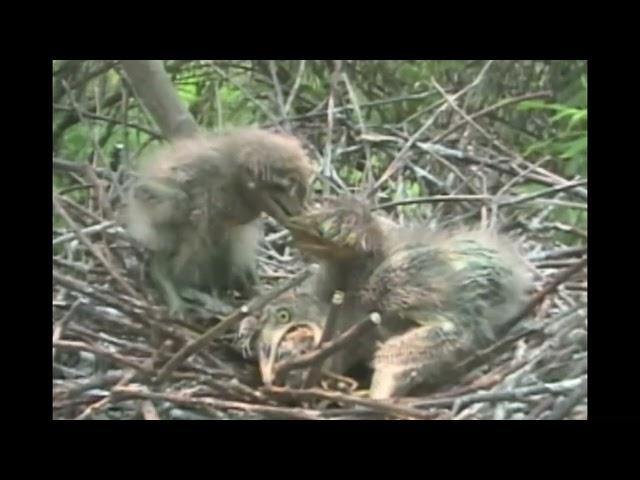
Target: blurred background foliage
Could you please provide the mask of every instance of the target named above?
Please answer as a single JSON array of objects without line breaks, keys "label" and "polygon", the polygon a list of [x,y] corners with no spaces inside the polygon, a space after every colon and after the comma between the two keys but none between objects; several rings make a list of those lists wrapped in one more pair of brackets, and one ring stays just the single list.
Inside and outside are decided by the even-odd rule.
[{"label": "blurred background foliage", "polygon": [[[163,62],[179,94],[200,126],[212,130],[248,125],[285,129],[303,138],[319,168],[336,185],[358,189],[369,179],[378,179],[406,141],[445,103],[442,93],[453,95],[474,81],[487,62],[482,60],[380,61],[367,60],[323,61],[287,61],[171,60]],[[497,162],[515,158],[539,165],[566,181],[587,178],[587,74],[585,61],[518,60],[493,62],[476,86],[455,102],[467,114],[489,110],[473,119],[487,136],[465,126],[460,112],[453,108],[442,109],[418,140],[474,153]],[[62,60],[53,62],[53,157],[73,162],[87,162],[109,170],[130,169],[147,149],[162,141],[161,133],[134,93],[117,61],[76,61]],[[378,195],[378,203],[412,197],[473,192],[447,189],[451,168],[437,167],[425,152],[425,158],[415,157],[412,166],[391,178]],[[552,220],[586,231],[586,209],[554,208]],[[81,188],[66,175],[54,175],[55,190],[77,188],[66,196],[81,202],[91,189]],[[535,192],[549,187],[524,179],[513,187],[520,194]],[[415,205],[401,208],[408,215],[415,211]],[[505,101],[504,107],[490,108]],[[430,205],[425,215],[432,213]]]}]

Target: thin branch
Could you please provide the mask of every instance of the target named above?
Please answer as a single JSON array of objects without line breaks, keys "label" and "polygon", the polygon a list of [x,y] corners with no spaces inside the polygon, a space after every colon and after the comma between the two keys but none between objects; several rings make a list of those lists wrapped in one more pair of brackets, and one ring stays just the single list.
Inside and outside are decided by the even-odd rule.
[{"label": "thin branch", "polygon": [[[420,137],[435,121],[439,114],[447,108],[448,104],[445,102],[441,107],[437,109],[430,119],[425,122],[408,140],[394,159],[389,165],[385,171],[371,188],[367,191],[366,198],[371,198],[376,192],[398,169],[402,167],[406,160],[407,154],[411,147]],[[452,101],[464,94],[477,85],[480,81],[493,61],[488,61],[474,80],[468,85],[455,94],[450,97]]]},{"label": "thin branch", "polygon": [[567,417],[578,403],[585,397],[587,396],[587,389],[588,385],[586,376],[585,376],[575,390],[562,401],[557,406],[548,416],[544,417],[547,420],[559,420]]},{"label": "thin branch", "polygon": [[476,202],[488,202],[492,200],[494,196],[486,195],[442,195],[438,196],[418,197],[399,200],[380,204],[372,208],[372,210],[378,210],[390,208],[398,206],[414,204],[434,203],[445,202],[465,202],[469,201]]},{"label": "thin branch", "polygon": [[[73,304],[69,310],[64,316],[56,325],[53,334],[53,344],[61,338],[63,334],[65,329],[73,318],[78,307],[82,303],[81,299],[77,299]],[[54,347],[52,350],[52,358],[54,362],[56,355],[56,350]]]},{"label": "thin branch", "polygon": [[75,222],[71,218],[58,199],[58,195],[54,194],[53,199],[54,208],[58,212],[80,240],[99,261],[122,288],[130,295],[138,300],[142,300],[141,295],[133,289],[87,238]]},{"label": "thin branch", "polygon": [[437,417],[440,413],[428,412],[414,408],[393,403],[358,397],[337,392],[328,391],[315,388],[303,390],[295,390],[283,387],[272,387],[263,387],[262,391],[271,395],[301,400],[307,400],[320,399],[343,403],[349,405],[356,405],[366,407],[370,410],[402,418],[430,420]]},{"label": "thin branch", "polygon": [[[344,291],[336,290],[333,295],[330,308],[322,333],[320,340],[318,344],[320,346],[331,340],[336,330],[338,318],[344,299]],[[308,373],[303,386],[305,388],[312,388],[320,379],[323,361],[321,360],[312,366]]]},{"label": "thin branch", "polygon": [[[543,91],[541,92],[531,93],[525,94],[521,96],[509,98],[500,101],[495,104],[484,109],[469,115],[469,119],[475,119],[485,115],[508,105],[518,103],[529,100],[541,98],[552,98],[552,92],[548,91]],[[432,140],[433,143],[438,143],[455,131],[463,127],[468,122],[465,120],[461,120],[439,135]]]},{"label": "thin branch", "polygon": [[243,318],[256,312],[284,293],[300,284],[312,274],[312,270],[308,268],[299,273],[281,286],[273,289],[263,295],[252,300],[249,304],[243,306],[223,319],[217,324],[196,339],[186,345],[180,350],[162,367],[157,376],[156,383],[163,383],[173,371],[183,362],[189,357],[206,346],[209,342],[237,324]]},{"label": "thin branch", "polygon": [[306,60],[301,60],[294,84],[290,92],[284,107],[284,115],[287,115],[291,107],[293,101],[295,97],[300,86],[305,67]]},{"label": "thin branch", "polygon": [[57,104],[53,104],[53,108],[57,110],[73,112],[86,118],[97,120],[116,125],[119,125],[141,131],[149,135],[156,140],[161,140],[164,138],[160,132],[138,124],[130,122],[127,122],[110,117],[93,113],[89,111],[81,110],[79,113],[73,108]]},{"label": "thin branch", "polygon": [[274,383],[280,383],[285,375],[290,371],[308,367],[327,358],[338,351],[344,349],[360,337],[380,323],[380,316],[376,311],[344,332],[334,340],[322,345],[317,349],[306,354],[297,356],[292,359],[276,364],[274,371]]},{"label": "thin branch", "polygon": [[[585,185],[589,182],[586,180],[580,180],[578,181],[568,182],[564,184],[530,194],[506,200],[502,200],[498,202],[498,206],[503,206],[520,204],[543,196],[568,190]],[[582,208],[586,209],[586,205],[582,204],[575,204]]]},{"label": "thin branch", "polygon": [[200,407],[205,409],[238,410],[265,415],[295,419],[310,420],[316,419],[320,412],[313,410],[298,408],[289,408],[263,405],[234,401],[230,401],[209,397],[191,397],[183,395],[170,393],[158,393],[149,391],[139,386],[129,386],[125,387],[116,387],[111,391],[115,401],[119,401],[134,398],[138,398],[159,401],[164,401],[180,405],[194,407]]}]

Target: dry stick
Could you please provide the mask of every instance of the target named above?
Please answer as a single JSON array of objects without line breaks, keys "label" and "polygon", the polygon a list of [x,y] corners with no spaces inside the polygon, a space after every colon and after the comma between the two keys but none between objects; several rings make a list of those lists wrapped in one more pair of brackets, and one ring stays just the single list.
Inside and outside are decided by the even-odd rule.
[{"label": "dry stick", "polygon": [[581,256],[587,252],[587,247],[567,247],[565,248],[557,249],[548,251],[533,255],[527,257],[528,260],[533,262],[540,261],[551,260],[577,256]]},{"label": "dry stick", "polygon": [[52,259],[54,266],[56,266],[69,269],[79,273],[85,275],[95,269],[93,269],[87,265],[66,260],[54,256]]},{"label": "dry stick", "polygon": [[546,393],[563,393],[574,389],[583,381],[580,379],[572,379],[550,384],[542,384],[523,387],[510,390],[493,392],[480,392],[461,396],[422,401],[410,402],[410,406],[423,408],[444,407],[454,407],[452,414],[457,415],[461,409],[475,403],[500,401],[521,399],[528,396]]},{"label": "dry stick", "polygon": [[530,165],[519,174],[515,176],[503,185],[500,189],[495,196],[499,197],[503,196],[505,192],[509,191],[510,188],[543,164],[551,159],[553,157],[544,157],[535,162]]},{"label": "dry stick", "polygon": [[[433,90],[416,94],[394,97],[362,103],[360,105],[361,108],[370,108],[387,104],[405,101],[420,100],[427,98],[436,94]],[[303,120],[321,116],[325,114],[321,110],[324,100],[310,112],[289,117],[289,120],[294,121]],[[352,105],[346,105],[335,109],[335,113],[339,113],[353,109]],[[275,122],[262,124],[265,127],[273,126]],[[431,105],[427,110],[428,111],[438,106],[438,101],[435,106]],[[426,112],[422,110],[421,114]]]},{"label": "dry stick", "polygon": [[[474,119],[478,118],[508,105],[522,102],[523,101],[540,98],[551,98],[553,92],[547,91],[543,91],[541,92],[525,94],[521,96],[506,99],[500,101],[495,104],[484,109],[469,115],[469,119]],[[467,124],[467,120],[462,120],[450,127],[450,128],[433,139],[433,143],[439,142],[455,131]]]},{"label": "dry stick", "polygon": [[298,285],[308,278],[312,272],[311,268],[306,268],[288,281],[280,287],[275,288],[263,295],[252,300],[249,304],[243,306],[220,321],[219,323],[191,342],[187,344],[170,359],[159,372],[155,382],[159,383],[165,381],[172,372],[184,361],[199,350],[203,348],[212,340],[237,323],[243,318],[261,309],[282,294]]},{"label": "dry stick", "polygon": [[560,200],[554,199],[548,199],[540,198],[535,200],[535,204],[536,203],[543,205],[548,205],[561,207],[566,208],[584,210],[588,210],[588,206],[586,203],[568,202]]},{"label": "dry stick", "polygon": [[294,84],[290,92],[284,107],[284,115],[286,116],[291,107],[293,100],[294,100],[300,85],[306,62],[306,60],[301,60]]},{"label": "dry stick", "polygon": [[277,77],[277,69],[274,61],[270,60],[268,63],[272,81],[276,94],[276,98],[278,106],[279,107],[281,116],[285,124],[286,129],[289,133],[292,131],[290,123],[286,115],[285,106],[283,97],[282,90],[280,83]]},{"label": "dry stick", "polygon": [[[107,405],[112,401],[112,395],[111,393],[103,399],[93,404],[86,408],[84,412],[75,419],[77,420],[84,420],[90,416],[103,408]],[[129,382],[135,375],[136,372],[130,371],[117,383],[115,388],[122,386]]]},{"label": "dry stick", "polygon": [[504,185],[500,189],[495,195],[493,199],[491,207],[492,213],[492,220],[491,225],[496,225],[498,218],[499,205],[497,205],[496,200],[503,196],[505,192],[509,191],[510,188],[522,179],[530,174],[537,168],[547,161],[551,159],[551,157],[543,157],[536,162],[530,165],[524,170],[519,174],[515,176],[511,179]]},{"label": "dry stick", "polygon": [[231,401],[208,397],[200,397],[194,398],[176,394],[165,394],[152,392],[136,387],[130,386],[128,387],[117,387],[112,390],[113,397],[117,401],[133,398],[138,398],[161,401],[165,401],[180,405],[200,407],[208,409],[239,410],[261,414],[285,416],[291,418],[309,420],[315,419],[320,412],[314,410],[310,410],[299,408],[290,408],[262,405],[235,401]]},{"label": "dry stick", "polygon": [[[330,89],[326,115],[327,115],[327,137],[325,145],[325,155],[322,159],[322,174],[327,178],[332,178],[332,161],[333,139],[334,112],[336,84],[338,78],[335,70],[330,79]],[[329,193],[329,182],[324,182],[324,194],[326,197]]]},{"label": "dry stick", "polygon": [[[494,161],[484,158],[476,156],[431,142],[416,142],[417,147],[423,151],[433,154],[438,154],[447,157],[469,164],[480,165],[510,176],[519,175],[523,173],[510,164],[504,166]],[[559,185],[559,180],[545,175],[531,173],[526,177],[531,181],[548,186],[554,187]],[[583,199],[587,200],[587,192],[583,189],[575,188],[572,193]],[[561,185],[565,185],[567,180],[560,178],[562,181]]]},{"label": "dry stick", "polygon": [[477,123],[474,119],[455,103],[438,83],[435,79],[432,79],[433,86],[437,89],[444,99],[451,107],[454,110],[463,117],[463,121],[471,125],[477,130],[488,140],[505,153],[517,157],[518,155],[505,146]]},{"label": "dry stick", "polygon": [[[89,136],[93,145],[94,155],[99,152],[100,158],[104,158],[104,155],[102,151],[101,147],[98,142],[93,133],[93,130],[82,113],[80,108],[78,104],[71,93],[71,90],[66,81],[62,79],[62,84],[66,91],[71,102],[73,108],[82,125],[87,128],[87,130],[91,132]],[[86,168],[83,172],[83,174],[86,173]]]},{"label": "dry stick", "polygon": [[489,195],[435,195],[437,196],[417,197],[409,199],[404,199],[380,204],[372,208],[372,210],[379,210],[398,206],[414,204],[445,202],[460,202],[469,201],[486,202],[490,201],[493,197]]},{"label": "dry stick", "polygon": [[[438,115],[448,107],[446,101],[441,107],[437,109],[430,119],[425,122],[408,140],[394,159],[389,165],[385,171],[376,182],[369,190],[365,196],[370,199],[376,192],[406,161],[407,154],[411,147],[423,133],[427,129],[433,124]],[[489,61],[482,69],[476,78],[467,86],[455,94],[450,97],[452,101],[464,94],[478,84],[493,61]]]},{"label": "dry stick", "polygon": [[[135,303],[133,299],[121,296],[115,298],[77,279],[63,275],[54,270],[53,275],[54,282],[58,283],[69,290],[73,291],[97,300],[108,306],[126,314],[146,327],[151,324],[154,328],[158,329],[165,335],[183,342],[193,337],[189,331],[161,322],[154,321],[150,319],[152,315],[142,316],[136,308],[145,311],[153,310],[148,305]],[[89,304],[83,305],[79,308],[92,308]]]},{"label": "dry stick", "polygon": [[54,283],[58,283],[68,289],[98,300],[104,304],[111,307],[125,312],[130,314],[134,312],[127,306],[123,306],[122,301],[119,299],[115,298],[104,292],[88,285],[88,284],[75,278],[64,275],[54,270],[53,273],[53,277]]},{"label": "dry stick", "polygon": [[565,418],[573,409],[587,394],[587,379],[585,377],[575,391],[570,394],[562,401],[558,405],[545,419],[548,420],[559,420]]},{"label": "dry stick", "polygon": [[[343,73],[342,77],[347,89],[352,105],[353,105],[361,135],[361,136],[365,136],[367,131],[358,100],[350,81],[346,73]],[[368,142],[364,142],[365,158],[366,162],[364,171],[362,177],[362,182],[365,182],[370,185],[372,181],[372,159],[370,149],[370,145]]]},{"label": "dry stick", "polygon": [[[336,330],[338,317],[344,300],[344,291],[336,290],[333,295],[330,308],[318,346],[320,347],[327,342],[331,340]],[[321,359],[319,362],[312,366],[308,373],[302,388],[312,388],[320,379],[323,361]]]},{"label": "dry stick", "polygon": [[92,165],[85,165],[85,175],[88,179],[90,183],[94,186],[98,199],[98,201],[101,211],[100,213],[107,219],[114,219],[114,213],[108,203],[103,186],[98,179],[95,169]]},{"label": "dry stick", "polygon": [[66,197],[60,196],[59,192],[57,195],[58,199],[64,203],[69,206],[79,214],[84,215],[88,217],[92,220],[98,223],[102,223],[107,221],[90,210],[78,204],[72,200]]},{"label": "dry stick", "polygon": [[[101,232],[105,230],[111,229],[114,227],[119,228],[114,221],[104,221],[104,222],[81,229],[81,232],[86,235],[90,235]],[[69,233],[60,236],[56,238],[51,242],[53,246],[63,243],[67,242],[75,238],[76,234],[74,233]]]},{"label": "dry stick", "polygon": [[[164,137],[159,132],[141,125],[129,122],[124,122],[114,118],[96,114],[86,111],[82,111],[81,115],[86,118],[97,120],[117,125],[122,125],[126,127],[136,129],[149,135],[154,139],[159,140]],[[53,104],[53,108],[59,110],[77,113],[77,111],[73,108],[57,104]]]},{"label": "dry stick", "polygon": [[121,381],[128,372],[124,370],[112,370],[108,372],[96,374],[90,377],[80,379],[69,382],[63,382],[66,389],[64,393],[64,399],[71,399],[80,395],[88,390],[111,387]]},{"label": "dry stick", "polygon": [[75,233],[79,239],[100,262],[119,285],[130,295],[139,300],[143,300],[140,296],[124,279],[103,256],[87,238],[78,226],[72,219],[58,200],[58,195],[54,195],[53,200],[54,207],[58,213],[62,216],[65,221]]},{"label": "dry stick", "polygon": [[280,126],[281,120],[279,119],[248,91],[244,87],[233,80],[225,72],[215,65],[212,65],[212,69],[230,83],[234,86],[239,89],[242,94],[249,100],[253,103],[270,119],[274,126],[278,127],[281,131],[285,130]]},{"label": "dry stick", "polygon": [[93,188],[93,185],[87,184],[81,184],[83,185],[78,185],[65,188],[58,190],[58,194],[63,195],[78,191],[85,190],[89,190]]},{"label": "dry stick", "polygon": [[290,398],[303,400],[312,399],[321,399],[334,401],[350,405],[364,406],[374,411],[403,418],[412,418],[428,420],[436,418],[439,414],[432,412],[426,412],[423,410],[397,404],[384,402],[382,401],[358,397],[337,392],[333,392],[315,388],[303,390],[295,390],[283,387],[264,387],[262,390],[266,393],[274,395],[290,397]]},{"label": "dry stick", "polygon": [[[518,197],[514,199],[504,200],[498,202],[498,206],[514,205],[522,203],[540,197],[544,196],[551,193],[556,193],[567,190],[582,186],[587,184],[589,182],[586,180],[580,180],[578,181],[568,182],[562,185],[557,186],[537,192],[530,194]],[[581,209],[583,207],[587,208],[583,204],[579,204]]]},{"label": "dry stick", "polygon": [[132,360],[126,357],[117,354],[96,345],[91,345],[84,342],[60,340],[53,343],[54,346],[62,350],[83,351],[90,352],[98,356],[103,357],[121,366],[131,368],[145,377],[147,377],[153,373],[151,369],[141,364],[140,359]]},{"label": "dry stick", "polygon": [[[82,299],[77,299],[70,308],[68,312],[64,316],[58,323],[55,328],[53,334],[53,344],[61,338],[65,328],[73,317],[78,306],[82,303]],[[55,361],[56,350],[54,347],[52,350],[52,360]]]},{"label": "dry stick", "polygon": [[505,323],[504,328],[507,331],[514,327],[518,322],[524,318],[540,303],[545,299],[545,297],[557,289],[560,285],[568,280],[572,276],[587,265],[587,256],[581,260],[577,262],[572,266],[561,272],[544,288],[533,296],[529,302],[522,308],[520,312],[507,322]]},{"label": "dry stick", "polygon": [[[70,161],[57,157],[53,158],[54,173],[58,173],[56,169],[62,172],[71,173],[75,173],[82,174],[84,171],[84,164]],[[100,168],[95,168],[95,171],[98,177],[104,179],[111,179],[111,172],[106,169]]]},{"label": "dry stick", "polygon": [[274,383],[279,383],[289,371],[297,369],[305,368],[325,359],[336,352],[345,348],[361,336],[376,326],[380,324],[381,318],[379,313],[373,312],[366,318],[344,332],[334,340],[328,342],[321,347],[306,354],[297,356],[292,359],[276,364],[275,368]]}]

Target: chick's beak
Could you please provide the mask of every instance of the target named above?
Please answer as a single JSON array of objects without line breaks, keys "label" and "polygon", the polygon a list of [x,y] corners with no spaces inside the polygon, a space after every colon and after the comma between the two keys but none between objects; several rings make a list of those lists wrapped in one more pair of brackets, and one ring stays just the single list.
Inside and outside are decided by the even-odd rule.
[{"label": "chick's beak", "polygon": [[[269,339],[261,341],[258,352],[260,373],[264,384],[269,386],[274,383],[276,374],[275,367],[278,362],[286,359],[301,353],[299,350],[304,350],[305,344],[311,344],[316,347],[320,340],[322,331],[316,324],[309,322],[300,322],[282,326],[273,331]],[[298,330],[303,332],[301,336],[291,338],[290,334],[294,335]],[[288,340],[286,344],[282,343],[285,338]]]}]

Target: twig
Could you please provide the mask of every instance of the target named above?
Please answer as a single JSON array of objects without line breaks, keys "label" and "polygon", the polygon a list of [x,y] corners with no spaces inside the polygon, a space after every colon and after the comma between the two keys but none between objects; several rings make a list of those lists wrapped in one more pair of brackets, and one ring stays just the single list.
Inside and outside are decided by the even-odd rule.
[{"label": "twig", "polygon": [[432,82],[434,86],[439,92],[444,99],[451,107],[454,110],[463,117],[463,121],[474,127],[478,131],[488,140],[494,145],[496,146],[505,153],[514,156],[518,156],[477,123],[474,119],[455,103],[434,78]]},{"label": "twig", "polygon": [[[389,165],[385,171],[375,183],[367,192],[366,197],[371,198],[382,185],[404,164],[408,152],[411,147],[426,130],[432,125],[439,114],[447,108],[448,104],[445,102],[441,107],[437,109],[430,119],[425,122],[408,140],[394,159]],[[479,83],[482,78],[493,61],[488,61],[475,79],[468,85],[455,94],[450,97],[452,101],[464,94]]]},{"label": "twig", "polygon": [[126,374],[126,370],[112,370],[105,373],[99,373],[90,377],[72,381],[70,382],[65,382],[67,390],[66,391],[63,398],[68,399],[76,397],[89,390],[99,388],[106,388],[116,384],[122,380]]},{"label": "twig", "polygon": [[110,351],[96,345],[90,345],[84,342],[60,340],[53,342],[53,346],[62,350],[83,351],[90,352],[98,356],[103,357],[121,366],[131,368],[142,375],[147,377],[153,373],[151,369],[143,365],[141,360],[137,359],[133,360]]},{"label": "twig", "polygon": [[[81,116],[91,119],[106,122],[112,124],[125,126],[146,133],[156,140],[160,140],[164,138],[159,132],[141,125],[129,122],[124,122],[115,118],[105,116],[89,112],[90,111],[81,111]],[[53,104],[54,109],[77,113],[77,111],[73,108],[57,104]]]},{"label": "twig", "polygon": [[306,354],[297,356],[290,360],[284,361],[274,367],[274,383],[279,383],[286,374],[290,371],[307,367],[325,359],[336,352],[347,347],[350,344],[380,323],[380,316],[376,311],[363,320],[344,332],[334,340],[326,343],[319,348]]},{"label": "twig", "polygon": [[263,405],[234,401],[230,401],[209,397],[200,397],[194,398],[179,394],[151,392],[139,386],[128,386],[126,387],[117,387],[112,390],[114,401],[118,401],[133,398],[139,398],[160,401],[165,401],[180,405],[210,409],[239,410],[248,412],[295,419],[310,420],[316,419],[320,412],[313,410],[298,408],[289,408]]},{"label": "twig", "polygon": [[294,84],[290,92],[284,107],[284,115],[287,115],[291,107],[293,100],[294,100],[298,90],[301,83],[302,78],[305,66],[306,60],[301,60]]},{"label": "twig", "polygon": [[[542,197],[549,194],[556,193],[567,190],[575,188],[587,184],[587,180],[578,180],[580,181],[569,182],[565,184],[554,187],[530,194],[517,197],[513,199],[499,201],[498,206],[516,205],[537,198]],[[586,210],[586,205],[581,204],[579,208],[585,208]]]},{"label": "twig", "polygon": [[78,238],[100,262],[114,279],[128,294],[137,299],[141,300],[140,296],[124,279],[104,257],[88,239],[62,206],[58,200],[58,196],[54,194],[53,201],[55,210],[59,213],[74,232]]},{"label": "twig", "polygon": [[64,275],[55,270],[54,269],[53,276],[54,284],[58,283],[68,289],[96,299],[104,304],[116,309],[129,313],[133,312],[128,305],[123,305],[123,303],[120,299],[113,297],[100,289],[91,286],[75,278]]},{"label": "twig", "polygon": [[196,339],[186,345],[173,356],[162,368],[159,372],[156,381],[160,383],[166,380],[171,373],[187,358],[206,346],[209,342],[220,335],[229,328],[233,327],[237,323],[243,318],[261,309],[282,294],[298,285],[308,278],[311,274],[312,270],[307,268],[296,275],[280,287],[275,288],[263,295],[251,301],[249,305],[245,305],[229,315]]},{"label": "twig", "polygon": [[[82,303],[82,299],[77,299],[70,308],[68,312],[64,316],[56,325],[53,334],[53,344],[57,341],[62,337],[64,330],[74,315],[78,306]],[[55,361],[56,351],[55,347],[52,350],[52,360]]]},{"label": "twig", "polygon": [[[347,74],[345,72],[342,77],[348,92],[351,102],[353,105],[357,120],[361,136],[366,136],[367,131],[358,100]],[[368,185],[371,184],[372,179],[372,159],[370,150],[370,146],[368,142],[364,142],[365,160],[366,162],[362,177],[362,181]]]},{"label": "twig", "polygon": [[410,405],[414,407],[426,408],[441,407],[454,407],[452,415],[456,415],[465,407],[474,403],[503,401],[510,400],[518,400],[529,396],[546,393],[563,393],[574,389],[584,380],[578,379],[572,379],[564,381],[550,384],[543,384],[524,387],[503,391],[474,393],[457,397],[446,398],[431,400],[410,402]]},{"label": "twig", "polygon": [[[333,295],[330,308],[319,343],[317,344],[320,346],[331,340],[335,332],[338,318],[344,299],[344,291],[336,290]],[[320,378],[323,361],[321,359],[319,362],[312,366],[308,373],[304,383],[303,388],[311,388],[317,383]]]},{"label": "twig", "polygon": [[489,195],[434,195],[436,196],[420,197],[400,200],[384,203],[372,208],[372,210],[379,210],[398,206],[416,204],[446,202],[463,202],[467,201],[480,202],[489,202],[493,197]]},{"label": "twig", "polygon": [[[86,408],[84,412],[75,419],[77,420],[84,420],[98,411],[102,409],[112,401],[112,393],[111,393],[103,399],[93,404]],[[125,385],[127,383],[135,376],[135,372],[129,372],[127,375],[123,376],[121,380],[117,383],[116,387]]]},{"label": "twig", "polygon": [[[334,113],[335,97],[336,86],[338,79],[338,72],[339,64],[335,65],[336,70],[331,74],[330,81],[330,88],[326,114],[327,116],[327,136],[325,146],[325,154],[322,159],[322,174],[327,178],[332,178],[332,163],[333,141]],[[324,194],[326,197],[329,193],[329,185],[326,181],[324,184]]]},{"label": "twig", "polygon": [[[81,229],[81,232],[85,235],[90,235],[101,232],[107,230],[112,232],[117,231],[122,231],[122,229],[116,225],[114,221],[104,221],[104,222]],[[69,234],[62,235],[56,238],[52,242],[53,246],[68,242],[76,237],[78,235],[75,233],[67,233]]]},{"label": "twig", "polygon": [[358,397],[337,392],[326,391],[316,388],[301,390],[295,390],[283,387],[275,387],[274,386],[261,388],[265,393],[302,400],[309,399],[323,399],[343,403],[349,405],[357,405],[366,407],[374,411],[380,412],[402,418],[411,418],[429,420],[436,418],[439,414],[393,403]]},{"label": "twig", "polygon": [[543,417],[547,420],[559,420],[568,416],[576,405],[587,395],[587,379],[585,376],[575,390],[562,401],[557,406],[547,417]]},{"label": "twig", "polygon": [[520,312],[507,322],[504,325],[505,332],[509,330],[525,317],[548,295],[557,289],[562,283],[566,282],[569,278],[582,269],[587,265],[587,256],[569,268],[560,273],[544,288],[533,296],[529,302],[522,308]]},{"label": "twig", "polygon": [[[552,93],[548,91],[544,91],[542,92],[530,93],[517,97],[510,98],[502,100],[491,106],[469,115],[469,119],[474,119],[492,112],[508,105],[522,102],[523,101],[540,98],[551,98]],[[447,130],[436,137],[431,141],[434,143],[438,143],[455,131],[462,127],[467,123],[465,120],[461,120]]]},{"label": "twig", "polygon": [[269,60],[268,63],[270,72],[276,95],[277,104],[278,104],[282,118],[288,131],[291,132],[291,126],[287,118],[283,96],[281,86],[277,76],[277,70],[275,62],[273,60]]},{"label": "twig", "polygon": [[281,124],[281,120],[279,119],[259,101],[249,92],[241,85],[230,78],[225,72],[215,65],[212,65],[212,69],[241,91],[245,97],[258,107],[272,122],[274,126],[275,126],[282,130]]}]

